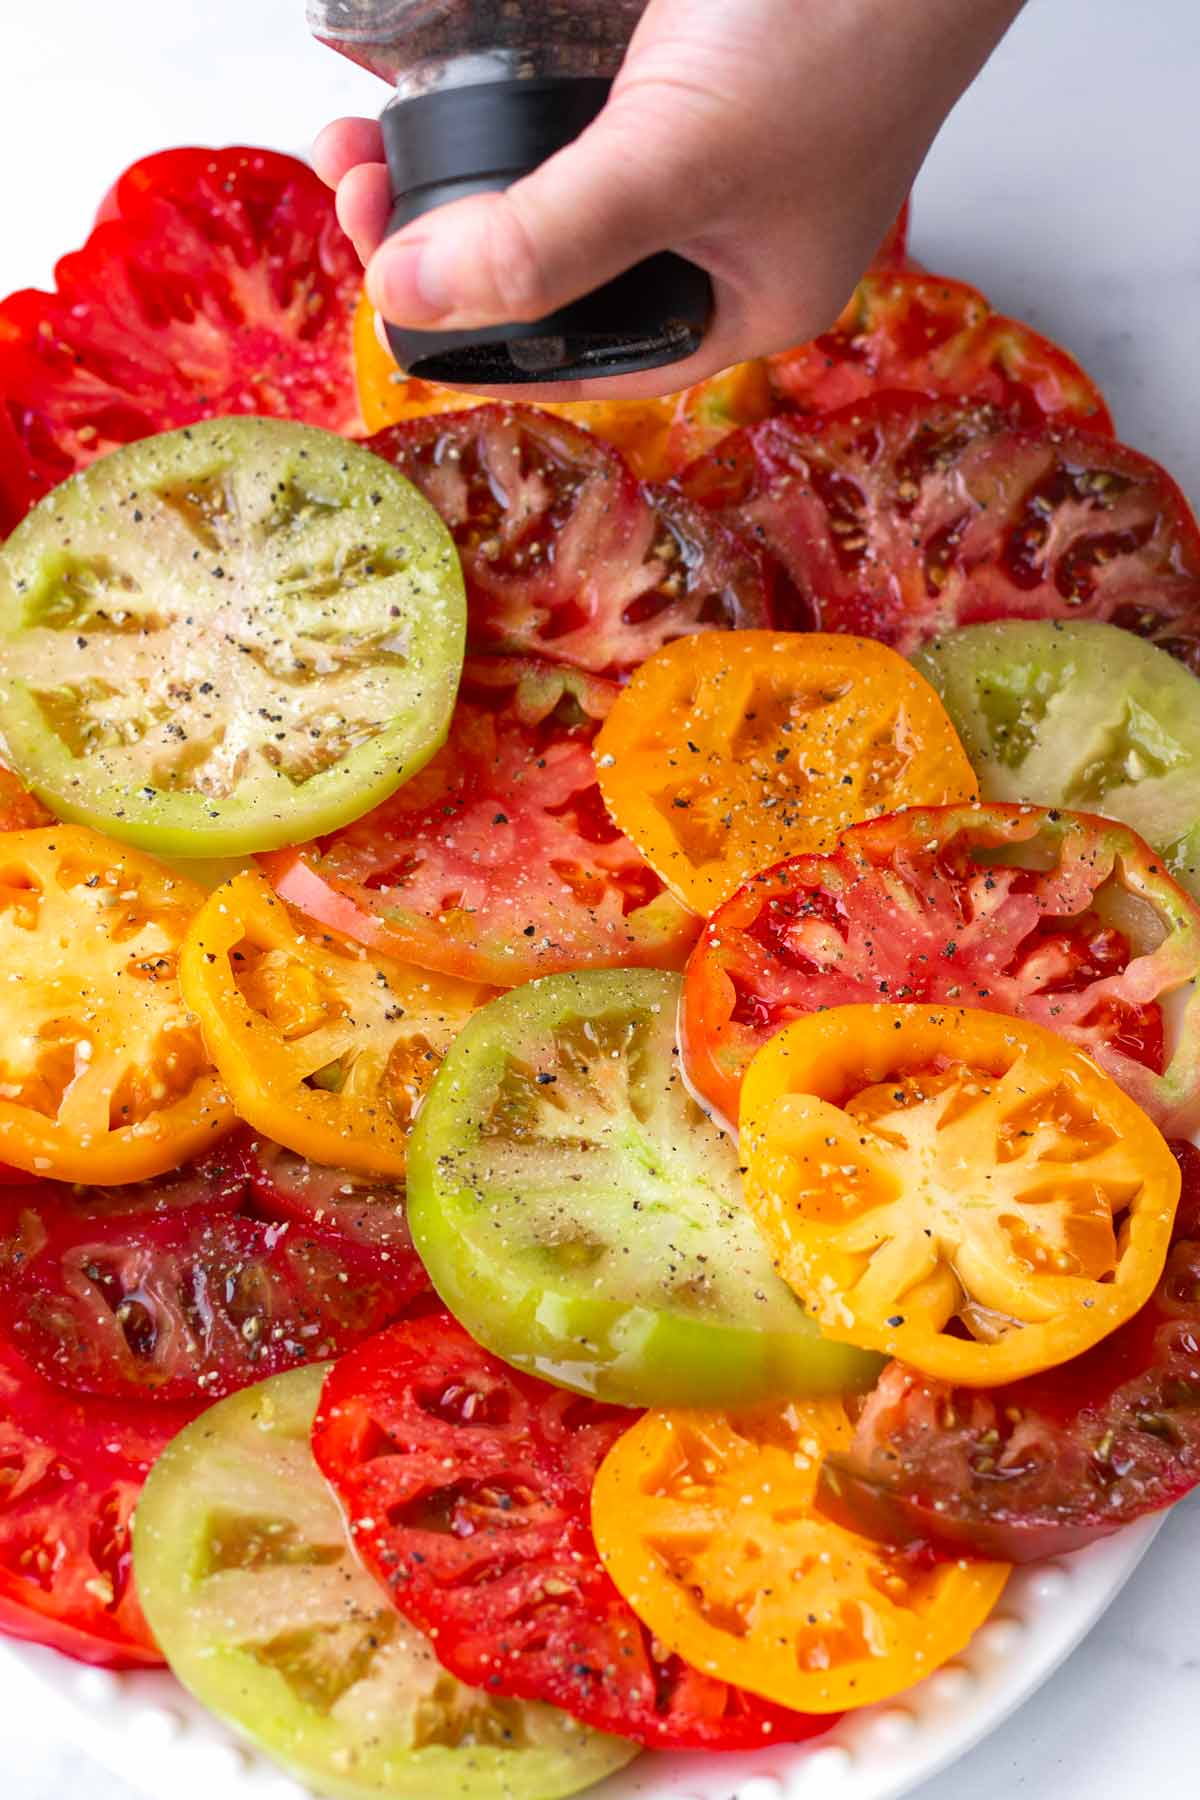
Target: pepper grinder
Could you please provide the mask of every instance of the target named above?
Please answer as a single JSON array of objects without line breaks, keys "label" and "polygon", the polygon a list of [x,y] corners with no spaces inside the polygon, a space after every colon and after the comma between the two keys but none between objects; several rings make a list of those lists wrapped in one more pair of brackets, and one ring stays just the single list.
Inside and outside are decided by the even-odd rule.
[{"label": "pepper grinder", "polygon": [[[502,191],[575,139],[602,110],[647,0],[308,0],[308,21],[317,38],[386,80],[396,90],[380,118],[393,194],[389,234],[444,203],[483,192]],[[494,385],[595,379],[671,365],[696,352],[710,324],[714,301],[710,277],[695,264],[669,251],[652,256],[583,298],[536,322],[515,322],[476,331],[387,329],[392,352],[405,372],[448,385]]]}]

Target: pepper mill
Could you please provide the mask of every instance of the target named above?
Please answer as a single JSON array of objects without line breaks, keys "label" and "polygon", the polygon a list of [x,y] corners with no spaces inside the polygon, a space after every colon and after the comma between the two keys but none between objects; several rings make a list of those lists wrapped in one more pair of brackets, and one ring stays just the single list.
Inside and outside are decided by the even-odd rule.
[{"label": "pepper mill", "polygon": [[[389,234],[448,201],[507,188],[575,139],[603,109],[646,0],[308,0],[308,22],[317,38],[386,80],[395,90],[380,119],[394,198]],[[450,385],[498,385],[594,379],[661,367],[684,359],[698,350],[711,321],[715,297],[708,273],[670,251],[648,258],[583,298],[536,322],[513,322],[475,331],[414,330],[389,325],[388,340],[402,370]]]}]

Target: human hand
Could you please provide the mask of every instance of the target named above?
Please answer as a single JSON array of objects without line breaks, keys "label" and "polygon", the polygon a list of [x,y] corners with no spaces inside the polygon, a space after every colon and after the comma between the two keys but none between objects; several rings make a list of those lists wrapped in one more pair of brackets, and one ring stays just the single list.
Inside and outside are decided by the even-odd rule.
[{"label": "human hand", "polygon": [[683,387],[736,362],[811,339],[836,317],[896,213],[947,113],[1019,11],[1023,0],[650,0],[604,112],[579,139],[505,193],[471,197],[427,214],[384,242],[392,195],[377,123],[347,118],[326,128],[314,150],[316,169],[337,192],[338,215],[367,266],[367,293],[385,320],[417,329],[462,330],[543,317],[660,249],[673,249],[710,271],[717,295],[713,329],[695,357],[664,370],[529,390],[542,399],[643,397]]}]

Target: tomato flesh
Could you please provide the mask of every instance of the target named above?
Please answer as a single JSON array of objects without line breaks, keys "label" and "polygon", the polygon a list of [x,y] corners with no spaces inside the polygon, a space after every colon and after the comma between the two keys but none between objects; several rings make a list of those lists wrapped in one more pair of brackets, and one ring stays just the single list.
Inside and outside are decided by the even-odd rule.
[{"label": "tomato flesh", "polygon": [[327,1380],[314,1429],[314,1454],[342,1502],[357,1550],[405,1616],[429,1633],[442,1663],[461,1679],[495,1693],[551,1701],[589,1724],[656,1748],[743,1749],[808,1737],[827,1723],[765,1703],[659,1653],[601,1567],[588,1518],[595,1469],[633,1415],[553,1388],[498,1363],[445,1315],[404,1323],[340,1362]]},{"label": "tomato flesh", "polygon": [[765,565],[754,551],[674,490],[639,485],[618,452],[580,427],[531,407],[491,406],[410,421],[375,435],[368,446],[400,469],[431,500],[456,539],[468,588],[469,642],[474,648],[534,654],[602,673],[629,670],[666,642],[700,630],[764,626],[769,622],[770,600]]},{"label": "tomato flesh", "polygon": [[993,405],[1014,423],[1037,427],[1047,420],[1111,435],[1112,421],[1100,391],[1068,353],[1021,322],[994,313],[983,295],[966,284],[913,268],[894,267],[869,271],[836,326],[810,343],[769,359],[771,384],[782,403],[802,411],[829,412],[892,389],[917,391],[934,398]]},{"label": "tomato flesh", "polygon": [[1006,618],[1102,618],[1160,644],[1194,668],[1200,667],[1200,530],[1182,493],[1164,470],[1137,452],[1089,431],[1018,428],[993,408],[932,402],[914,394],[885,393],[816,419],[775,418],[733,436],[680,477],[683,488],[780,561],[793,586],[787,617],[797,625],[876,636],[906,653],[956,625]]},{"label": "tomato flesh", "polygon": [[362,283],[356,253],[336,222],[332,196],[306,164],[270,151],[236,147],[222,150],[183,148],[148,157],[127,170],[85,247],[58,262],[54,294],[23,290],[0,303],[0,412],[21,451],[21,485],[8,502],[9,526],[47,489],[113,448],[167,429],[234,413],[289,418],[348,433],[360,429],[352,356],[352,320]]},{"label": "tomato flesh", "polygon": [[926,1379],[897,1363],[890,1364],[864,1408],[849,1452],[829,1459],[822,1475],[821,1505],[856,1529],[899,1545],[926,1545],[949,1558],[968,1552],[1024,1563],[1070,1552],[1179,1500],[1200,1484],[1200,1152],[1188,1142],[1173,1145],[1185,1183],[1166,1267],[1156,1292],[1138,1316],[1083,1356],[1047,1373],[992,1390],[964,1389]]},{"label": "tomato flesh", "polygon": [[[1034,1019],[1079,1044],[1161,1121],[1193,1105],[1200,1064],[1200,1005],[1191,984],[1200,972],[1200,913],[1163,870],[1159,860],[1135,834],[1109,820],[1027,806],[999,805],[912,809],[850,828],[830,855],[796,857],[751,880],[710,919],[688,965],[681,1022],[686,1065],[699,1090],[728,1120],[736,1119],[742,1077],[758,1049],[795,1018],[830,1007],[865,1002],[952,1002]],[[1173,996],[1182,1010],[1168,1058],[1164,1011]]]},{"label": "tomato flesh", "polygon": [[297,1222],[302,1225],[331,1228],[353,1242],[384,1248],[390,1253],[407,1257],[413,1254],[403,1184],[373,1179],[353,1170],[318,1164],[281,1146],[256,1138],[249,1149],[249,1171],[256,1209],[268,1219]]},{"label": "tomato flesh", "polygon": [[204,891],[152,860],[75,825],[0,833],[0,966],[5,970],[0,1015],[0,1146],[5,1161],[35,1174],[86,1182],[133,1182],[160,1174],[215,1143],[235,1125],[233,1112],[204,1051],[197,1022],[187,1011],[176,977],[178,950]]},{"label": "tomato flesh", "polygon": [[707,917],[745,881],[787,854],[826,849],[852,824],[902,807],[974,799],[979,791],[974,773],[937,696],[904,659],[877,641],[823,633],[739,632],[668,644],[637,671],[615,702],[595,742],[600,791],[613,818],[681,901]]},{"label": "tomato flesh", "polygon": [[335,1220],[303,1222],[254,1217],[250,1168],[243,1158],[224,1182],[194,1204],[171,1205],[171,1183],[165,1184],[165,1203],[155,1207],[142,1188],[132,1191],[128,1210],[120,1210],[120,1195],[43,1183],[32,1189],[5,1189],[0,1197],[0,1331],[45,1378],[67,1387],[121,1399],[210,1400],[297,1364],[327,1361],[392,1321],[429,1287],[410,1241],[363,1242],[341,1233]]},{"label": "tomato flesh", "polygon": [[48,1382],[0,1339],[0,1633],[41,1643],[85,1662],[121,1668],[153,1666],[163,1661],[145,1621],[132,1582],[131,1520],[146,1474],[166,1445],[195,1414],[195,1406],[149,1405],[80,1397]]},{"label": "tomato flesh", "polygon": [[527,659],[468,659],[448,742],[430,764],[383,806],[318,845],[268,858],[264,864],[279,894],[302,912],[372,948],[447,974],[508,987],[539,975],[582,966],[679,966],[694,940],[699,924],[673,897],[608,817],[598,789],[591,745],[618,692],[615,683]]}]

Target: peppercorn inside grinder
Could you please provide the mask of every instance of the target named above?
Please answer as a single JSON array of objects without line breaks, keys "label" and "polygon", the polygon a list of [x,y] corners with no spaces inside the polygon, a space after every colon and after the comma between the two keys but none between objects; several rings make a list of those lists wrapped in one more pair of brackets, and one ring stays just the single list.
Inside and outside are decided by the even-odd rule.
[{"label": "peppercorn inside grinder", "polygon": [[[316,37],[388,81],[396,90],[380,119],[394,198],[389,234],[447,202],[481,193],[503,191],[575,139],[603,109],[646,0],[308,0],[308,20]],[[413,330],[389,325],[386,333],[397,361],[406,372],[448,385],[529,384],[595,379],[662,367],[683,360],[698,350],[711,322],[715,297],[708,273],[673,252],[661,252],[543,319],[468,331]]]}]

